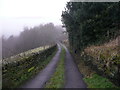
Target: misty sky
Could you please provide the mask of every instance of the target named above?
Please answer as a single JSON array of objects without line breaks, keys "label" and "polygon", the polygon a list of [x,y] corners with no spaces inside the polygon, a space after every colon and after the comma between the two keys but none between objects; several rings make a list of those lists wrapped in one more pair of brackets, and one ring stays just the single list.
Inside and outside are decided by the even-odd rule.
[{"label": "misty sky", "polygon": [[68,0],[0,0],[0,31],[2,31],[2,34],[8,37],[9,36],[13,34],[14,35],[18,35],[20,31],[23,31],[23,29],[25,26],[32,27],[36,25],[43,24],[47,23],[52,22],[56,25],[63,24],[61,23],[61,19],[62,9],[63,11],[67,1],[70,1]]}]

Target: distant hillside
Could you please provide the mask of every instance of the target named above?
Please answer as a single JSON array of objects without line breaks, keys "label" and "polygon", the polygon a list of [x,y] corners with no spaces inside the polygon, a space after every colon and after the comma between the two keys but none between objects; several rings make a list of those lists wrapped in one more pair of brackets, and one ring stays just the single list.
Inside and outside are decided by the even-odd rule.
[{"label": "distant hillside", "polygon": [[63,33],[64,29],[60,26],[55,26],[54,24],[50,23],[48,23],[48,24],[36,26],[32,28],[28,28],[26,27],[25,26],[24,31],[21,32],[19,36],[10,36],[9,38],[5,38],[3,35],[2,40],[2,57],[5,58],[9,57],[13,55],[15,55],[28,50],[36,48],[42,46],[53,44],[55,44],[57,41],[62,40],[66,37],[65,36]]}]

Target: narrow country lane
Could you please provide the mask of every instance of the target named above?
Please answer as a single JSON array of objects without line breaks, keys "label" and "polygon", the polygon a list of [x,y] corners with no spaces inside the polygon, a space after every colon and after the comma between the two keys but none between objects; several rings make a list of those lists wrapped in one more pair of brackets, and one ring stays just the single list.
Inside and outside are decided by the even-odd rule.
[{"label": "narrow country lane", "polygon": [[70,53],[67,48],[63,45],[62,45],[65,49],[66,50],[66,54],[65,67],[65,88],[86,88],[87,86],[84,82],[82,78],[82,76],[80,72],[79,71],[77,66],[73,60],[73,59]]},{"label": "narrow country lane", "polygon": [[58,61],[59,61],[61,51],[61,47],[58,43],[57,46],[58,44],[58,50],[56,54],[51,61],[46,67],[45,69],[44,69],[39,73],[35,76],[36,77],[30,80],[24,85],[20,88],[43,88],[45,84],[50,78],[53,74],[57,66]]}]

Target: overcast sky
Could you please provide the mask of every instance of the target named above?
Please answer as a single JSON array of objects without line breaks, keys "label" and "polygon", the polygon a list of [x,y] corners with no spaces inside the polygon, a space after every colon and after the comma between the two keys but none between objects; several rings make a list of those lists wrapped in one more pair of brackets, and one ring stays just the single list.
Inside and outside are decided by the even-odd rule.
[{"label": "overcast sky", "polygon": [[69,0],[0,0],[0,31],[2,31],[2,34],[6,36],[9,36],[13,34],[14,35],[18,35],[20,31],[22,31],[24,26],[32,27],[36,25],[43,24],[47,23],[52,22],[56,25],[63,24],[61,23],[61,19],[62,9],[63,11],[67,1],[71,1]]}]

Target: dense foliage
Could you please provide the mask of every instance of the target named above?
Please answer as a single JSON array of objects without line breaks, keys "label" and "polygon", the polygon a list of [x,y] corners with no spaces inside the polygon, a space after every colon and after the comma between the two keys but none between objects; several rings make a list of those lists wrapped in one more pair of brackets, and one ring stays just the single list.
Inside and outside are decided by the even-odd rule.
[{"label": "dense foliage", "polygon": [[[119,50],[120,46],[118,42],[119,42],[120,28],[120,2],[104,2],[100,3],[96,2],[68,2],[66,6],[65,11],[62,12],[62,18],[63,26],[66,27],[67,33],[68,31],[69,41],[70,45],[72,49],[76,51],[77,50],[82,52],[80,53],[79,54],[81,59],[85,62],[87,66],[89,66],[95,71],[99,74],[104,76],[111,80],[115,84],[119,86],[120,86],[120,82],[119,84],[120,78],[119,79],[120,73],[120,65],[119,61],[120,59]],[[113,38],[113,42],[116,37],[117,39],[117,44],[114,43],[113,44],[109,44],[104,46],[103,44],[110,42],[111,42]]]},{"label": "dense foliage", "polygon": [[100,3],[96,2],[68,2],[66,6],[65,11],[62,12],[62,21],[64,25],[64,27],[66,27],[68,33],[70,46],[74,49],[81,50],[90,45],[95,44],[100,44],[110,40],[111,39],[115,38],[119,35],[120,23],[120,2],[104,2]]}]

